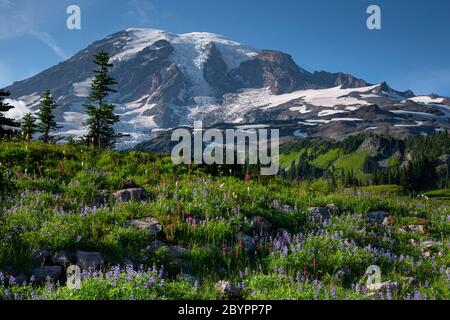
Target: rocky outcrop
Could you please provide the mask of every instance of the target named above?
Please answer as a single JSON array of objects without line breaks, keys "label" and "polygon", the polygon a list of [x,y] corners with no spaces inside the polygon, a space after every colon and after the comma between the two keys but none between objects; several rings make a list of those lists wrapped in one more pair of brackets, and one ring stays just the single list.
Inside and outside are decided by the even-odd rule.
[{"label": "rocky outcrop", "polygon": [[290,55],[277,51],[266,50],[258,54],[255,59],[243,62],[238,69],[232,72],[232,78],[236,81],[241,81],[240,87],[263,88],[268,86],[273,94],[281,94],[290,92],[301,89],[314,87],[310,73],[297,66]]},{"label": "rocky outcrop", "polygon": [[335,73],[331,73],[323,71],[318,72],[314,72],[312,76],[314,83],[323,88],[328,88],[332,87],[341,86],[344,88],[353,88],[366,87],[371,85],[364,80],[355,77],[350,74],[342,73],[343,72]]}]

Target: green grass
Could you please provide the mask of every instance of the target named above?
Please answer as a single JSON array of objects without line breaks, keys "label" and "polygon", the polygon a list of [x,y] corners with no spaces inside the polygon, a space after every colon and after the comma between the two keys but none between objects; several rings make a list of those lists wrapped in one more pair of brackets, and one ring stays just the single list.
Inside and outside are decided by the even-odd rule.
[{"label": "green grass", "polygon": [[443,189],[439,190],[435,190],[426,192],[423,194],[430,198],[438,199],[443,200],[450,200],[450,189]]},{"label": "green grass", "polygon": [[302,150],[298,151],[291,152],[287,154],[281,154],[280,157],[280,168],[287,169],[288,170],[291,165],[294,160],[297,165],[300,158],[300,157],[305,151],[305,149],[300,149]]},{"label": "green grass", "polygon": [[398,157],[396,156],[391,156],[388,160],[388,167],[393,168],[398,167],[400,165],[400,161]]},{"label": "green grass", "polygon": [[344,155],[342,156],[334,162],[334,165],[336,169],[342,169],[346,171],[349,171],[354,170],[355,172],[359,170],[362,171],[367,161],[368,157],[367,153],[363,152],[356,152],[350,154]]},{"label": "green grass", "polygon": [[[100,252],[108,262],[102,273],[85,279],[80,290],[70,290],[64,285],[14,285],[0,280],[0,299],[180,299],[223,299],[213,287],[218,280],[225,280],[242,287],[243,299],[371,299],[356,287],[364,287],[366,267],[379,264],[384,281],[397,281],[402,289],[393,295],[393,299],[404,299],[409,295],[426,294],[429,298],[450,299],[446,270],[450,259],[447,244],[450,238],[449,210],[440,199],[412,198],[402,194],[399,186],[382,186],[348,189],[324,179],[290,182],[278,177],[255,178],[246,183],[242,177],[208,173],[203,168],[172,165],[171,158],[137,152],[102,152],[74,146],[47,146],[40,143],[0,143],[0,169],[2,200],[0,208],[0,270],[12,270],[16,273],[29,275],[33,266],[32,252],[39,249]],[[111,194],[122,188],[129,179],[149,192],[148,201],[118,203]],[[159,236],[151,236],[144,231],[131,228],[126,221],[144,217],[155,217],[163,227]],[[341,209],[326,223],[311,216],[307,208],[332,204]],[[391,225],[372,225],[363,216],[373,210],[384,210],[391,214]],[[353,153],[337,160],[343,168],[363,168],[366,155]],[[252,230],[250,219],[258,215],[270,221],[273,233],[260,236],[259,232]],[[148,246],[154,239],[185,248],[185,254],[176,257],[167,247],[153,252]],[[131,259],[140,271],[121,270],[117,275],[108,272],[113,265],[126,263]],[[431,251],[432,258],[425,258],[417,244],[430,239],[438,243]],[[402,227],[417,223],[424,225],[426,233],[399,232]],[[248,248],[238,238],[238,232],[258,238],[254,247]],[[278,228],[287,229],[292,235],[288,244],[284,238],[275,239]],[[101,209],[94,206],[99,196],[105,197]],[[185,273],[196,279],[196,285],[184,279]],[[448,195],[448,191],[439,190],[429,195]],[[406,277],[413,277],[418,284],[408,285]],[[164,266],[164,272],[156,272],[154,267]]]},{"label": "green grass", "polygon": [[361,187],[357,189],[363,192],[368,192],[375,195],[401,195],[405,192],[404,191],[402,187],[397,185],[379,185],[375,186]]},{"label": "green grass", "polygon": [[325,170],[329,168],[339,157],[341,150],[338,148],[329,151],[326,153],[316,158],[312,163],[315,167]]}]

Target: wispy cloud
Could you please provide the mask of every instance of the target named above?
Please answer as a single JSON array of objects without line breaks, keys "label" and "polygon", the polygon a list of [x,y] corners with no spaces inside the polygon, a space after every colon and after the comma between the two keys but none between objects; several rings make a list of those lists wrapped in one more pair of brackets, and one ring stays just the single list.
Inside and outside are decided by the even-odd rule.
[{"label": "wispy cloud", "polygon": [[152,1],[146,0],[130,0],[128,3],[130,10],[125,15],[136,17],[137,22],[141,24],[145,24],[154,23],[158,14],[158,11]]},{"label": "wispy cloud", "polygon": [[4,40],[22,36],[25,35],[31,35],[46,45],[57,55],[62,59],[66,59],[67,56],[57,43],[57,41],[47,32],[40,31],[38,26],[39,22],[38,20],[40,15],[36,13],[38,10],[36,6],[38,3],[35,1],[22,1],[20,4],[14,3],[10,0],[0,0],[0,40]]}]

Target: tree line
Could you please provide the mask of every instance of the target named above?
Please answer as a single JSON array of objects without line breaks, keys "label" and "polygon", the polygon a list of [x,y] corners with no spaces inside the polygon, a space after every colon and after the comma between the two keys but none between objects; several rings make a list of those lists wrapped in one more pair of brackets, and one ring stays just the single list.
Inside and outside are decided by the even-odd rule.
[{"label": "tree line", "polygon": [[[93,78],[91,86],[91,92],[88,98],[88,103],[83,105],[88,118],[84,124],[88,130],[88,134],[81,139],[80,142],[95,148],[109,149],[114,147],[116,141],[121,135],[115,132],[113,128],[114,124],[119,121],[119,116],[114,113],[115,106],[106,101],[110,93],[117,92],[111,87],[117,83],[114,78],[110,75],[110,71],[114,64],[109,63],[110,58],[108,53],[102,51],[94,56],[94,62],[97,67],[93,72]],[[39,110],[36,114],[28,113],[23,116],[20,122],[7,118],[5,114],[15,107],[5,101],[11,94],[0,89],[0,139],[5,139],[9,140],[18,139],[28,142],[33,140],[35,133],[41,133],[39,139],[45,143],[55,143],[59,127],[56,122],[54,112],[57,106],[50,90],[45,90],[43,93]]]}]

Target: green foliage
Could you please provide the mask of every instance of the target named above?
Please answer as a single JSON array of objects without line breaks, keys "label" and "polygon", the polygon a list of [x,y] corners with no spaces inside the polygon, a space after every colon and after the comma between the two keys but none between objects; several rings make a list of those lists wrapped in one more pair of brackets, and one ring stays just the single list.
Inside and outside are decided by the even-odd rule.
[{"label": "green foliage", "polygon": [[325,170],[327,169],[339,158],[341,151],[338,147],[337,149],[333,149],[322,155],[321,155],[315,159],[312,163],[315,166],[321,169]]},{"label": "green foliage", "polygon": [[33,136],[33,134],[37,132],[36,117],[32,115],[34,114],[28,113],[24,115],[22,120],[21,127],[22,135],[24,140],[28,142],[32,140]]},{"label": "green foliage", "polygon": [[9,97],[10,93],[2,90],[0,90],[0,139],[4,137],[6,135],[10,135],[11,133],[4,126],[14,127],[18,126],[16,122],[11,119],[5,117],[4,113],[8,111],[13,108],[13,106],[4,102],[5,98]]},{"label": "green foliage", "polygon": [[112,126],[119,121],[119,116],[115,115],[114,110],[114,105],[108,104],[105,100],[111,92],[116,92],[110,87],[117,83],[109,74],[109,70],[114,66],[109,63],[109,55],[105,52],[101,52],[95,55],[94,63],[98,66],[98,69],[94,71],[94,78],[92,82],[92,87],[89,99],[93,104],[84,105],[87,114],[89,118],[86,122],[89,132],[86,138],[88,145],[105,149],[113,147],[117,136]]},{"label": "green foliage", "polygon": [[42,134],[41,139],[45,143],[50,143],[52,140],[51,133],[58,128],[57,124],[55,120],[53,113],[56,107],[56,104],[51,94],[50,90],[45,90],[42,98],[41,105],[38,117],[40,121],[39,127]]},{"label": "green foliage", "polygon": [[[393,299],[404,299],[419,293],[435,299],[446,299],[450,296],[447,283],[448,251],[446,246],[450,233],[449,210],[440,200],[405,196],[400,186],[391,185],[362,187],[346,189],[325,178],[291,181],[276,177],[246,181],[242,177],[211,175],[203,168],[174,166],[169,158],[141,152],[102,151],[77,145],[55,145],[38,142],[24,143],[0,143],[0,179],[9,183],[0,218],[0,270],[13,270],[29,275],[32,267],[32,252],[39,249],[101,252],[110,264],[102,273],[84,279],[81,290],[69,290],[66,286],[30,285],[11,286],[0,283],[0,299],[201,299],[222,299],[214,287],[215,282],[224,279],[243,288],[244,299],[371,299],[363,290],[365,281],[364,273],[369,265],[378,264],[382,270],[383,281],[397,281],[402,290],[391,293]],[[112,193],[124,187],[130,179],[149,193],[148,201],[118,203]],[[156,236],[130,226],[129,220],[148,217],[156,218],[162,226],[162,232]],[[333,203],[340,209],[328,222],[312,216],[308,208]],[[389,225],[370,224],[364,216],[375,209],[390,212]],[[264,216],[272,225],[272,232],[264,235],[252,229],[251,217]],[[110,270],[110,265],[129,263],[130,258],[137,265],[135,269]],[[420,244],[431,239],[436,242],[430,250],[430,258],[425,257]],[[422,224],[425,233],[402,231],[406,226]],[[249,246],[242,239],[242,234],[252,236],[255,243]],[[155,239],[166,244],[155,251],[150,245]],[[317,159],[318,155],[310,150],[304,159]],[[279,236],[279,227],[288,230],[289,236]],[[408,276],[417,279],[417,284],[411,285],[407,280]],[[183,248],[182,254],[175,254],[176,248]],[[160,265],[164,265],[164,272],[160,273]]]}]

